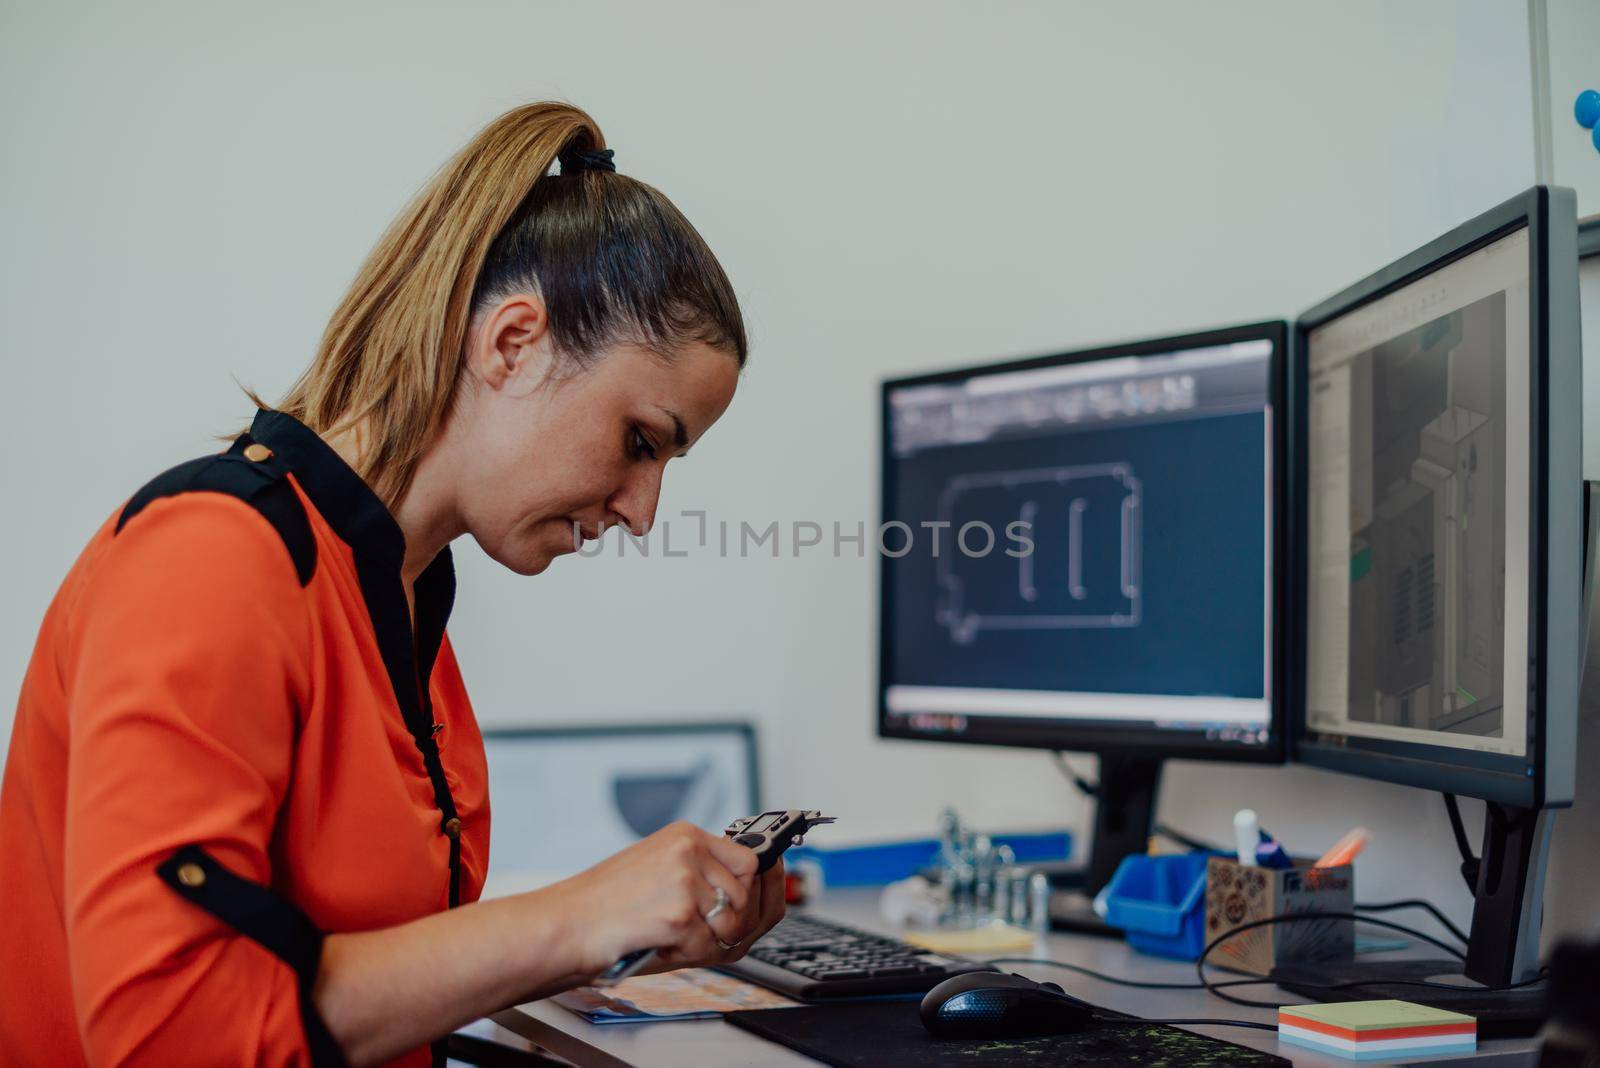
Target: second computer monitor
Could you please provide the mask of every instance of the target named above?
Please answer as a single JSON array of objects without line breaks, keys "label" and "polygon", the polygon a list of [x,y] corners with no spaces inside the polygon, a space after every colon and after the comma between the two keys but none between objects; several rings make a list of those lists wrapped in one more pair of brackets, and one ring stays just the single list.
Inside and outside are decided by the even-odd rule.
[{"label": "second computer monitor", "polygon": [[1306,415],[1296,442],[1304,489],[1297,540],[1304,542],[1304,695],[1296,758],[1338,770],[1530,808],[1567,804],[1573,793],[1582,570],[1580,357],[1573,197],[1570,191],[1539,188],[1504,203],[1305,314],[1300,321],[1295,398]]},{"label": "second computer monitor", "polygon": [[1280,757],[1279,569],[1284,555],[1281,478],[1284,323],[1262,324],[892,381],[884,384],[880,643],[880,733],[890,736],[1164,757],[1191,756],[1268,760]]}]

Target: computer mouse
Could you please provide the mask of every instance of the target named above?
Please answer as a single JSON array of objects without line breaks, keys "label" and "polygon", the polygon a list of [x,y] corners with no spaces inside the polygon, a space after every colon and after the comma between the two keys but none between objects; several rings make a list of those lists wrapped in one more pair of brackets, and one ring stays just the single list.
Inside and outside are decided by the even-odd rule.
[{"label": "computer mouse", "polygon": [[978,972],[953,976],[928,991],[920,1005],[922,1023],[932,1035],[942,1038],[1020,1038],[1077,1032],[1088,1028],[1093,1016],[1093,1006],[1070,995],[1054,983],[1040,983],[1020,975]]}]

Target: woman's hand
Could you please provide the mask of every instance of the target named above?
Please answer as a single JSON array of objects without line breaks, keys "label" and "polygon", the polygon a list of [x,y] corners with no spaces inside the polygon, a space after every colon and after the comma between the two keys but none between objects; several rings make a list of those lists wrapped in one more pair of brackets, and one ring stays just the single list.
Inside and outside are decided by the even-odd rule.
[{"label": "woman's hand", "polygon": [[[353,1065],[384,1063],[408,1050],[503,1007],[541,998],[592,980],[621,957],[640,948],[660,951],[646,971],[731,962],[742,957],[752,942],[776,924],[784,912],[782,863],[757,877],[755,853],[721,836],[678,822],[576,876],[541,889],[451,909],[389,928],[330,935],[325,942],[313,998],[328,1028]],[[704,917],[715,906],[719,886],[728,896],[728,906],[708,922]]]},{"label": "woman's hand", "polygon": [[[751,850],[683,821],[669,826],[557,886],[570,901],[579,956],[584,974],[597,975],[627,953],[652,947],[659,951],[645,972],[729,962],[741,958],[752,943],[780,920],[784,913],[784,876],[781,862],[758,877],[756,856]],[[718,901],[718,888],[727,896],[727,906],[707,921]]]},{"label": "woman's hand", "polygon": [[[684,955],[675,948],[667,948],[658,953],[641,971],[646,974],[684,968],[728,963],[741,959],[756,941],[780,921],[785,913],[785,871],[781,859],[765,872],[753,876],[749,901],[732,925],[736,930],[733,938],[720,933],[716,936],[733,949],[716,944],[707,957]],[[732,905],[731,898],[728,910],[711,921],[712,929],[721,929],[721,919],[730,915]],[[735,844],[734,849],[746,849]]]}]

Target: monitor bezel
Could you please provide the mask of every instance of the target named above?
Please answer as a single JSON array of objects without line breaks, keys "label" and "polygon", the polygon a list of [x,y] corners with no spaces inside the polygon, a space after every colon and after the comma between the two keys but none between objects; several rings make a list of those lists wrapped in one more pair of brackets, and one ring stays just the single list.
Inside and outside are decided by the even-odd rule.
[{"label": "monitor bezel", "polygon": [[[1577,324],[1575,201],[1569,190],[1534,187],[1452,230],[1303,313],[1296,319],[1289,368],[1290,389],[1292,600],[1297,607],[1291,669],[1294,684],[1288,741],[1292,761],[1354,775],[1529,808],[1570,805],[1573,785],[1579,647],[1578,632],[1583,559],[1580,457],[1581,400]],[[1529,460],[1529,683],[1526,756],[1490,760],[1475,752],[1410,742],[1384,741],[1383,748],[1351,747],[1308,729],[1306,675],[1308,632],[1308,340],[1311,330],[1391,293],[1524,227],[1528,230],[1529,282],[1530,428],[1534,434]],[[1472,767],[1458,760],[1466,752],[1489,766]],[[1552,495],[1550,486],[1566,484],[1571,492]],[[1552,224],[1552,213],[1566,217],[1565,225]],[[1553,360],[1553,344],[1564,349]]]},{"label": "monitor bezel", "polygon": [[953,744],[970,744],[1121,755],[1143,755],[1179,759],[1225,760],[1267,764],[1282,763],[1286,755],[1285,718],[1288,653],[1288,466],[1285,462],[1288,430],[1287,369],[1290,324],[1285,320],[1270,320],[1158,338],[1144,339],[994,363],[977,364],[885,380],[880,384],[878,520],[895,486],[889,437],[890,393],[901,388],[959,381],[976,377],[1132,356],[1148,356],[1245,341],[1268,340],[1274,345],[1269,367],[1268,395],[1272,410],[1272,621],[1267,629],[1272,641],[1269,739],[1262,745],[1203,739],[1198,732],[1137,726],[1042,725],[1035,719],[986,715],[968,717],[968,729],[959,735],[934,734],[891,725],[887,703],[888,653],[892,628],[885,606],[890,603],[890,577],[881,555],[877,560],[877,732],[880,737]]},{"label": "monitor bezel", "polygon": [[761,780],[757,732],[754,722],[743,720],[669,720],[665,721],[623,721],[602,723],[504,724],[481,727],[480,735],[485,744],[499,740],[509,741],[594,739],[605,740],[623,740],[630,738],[709,736],[737,736],[744,748],[744,760],[756,811],[764,804]]}]

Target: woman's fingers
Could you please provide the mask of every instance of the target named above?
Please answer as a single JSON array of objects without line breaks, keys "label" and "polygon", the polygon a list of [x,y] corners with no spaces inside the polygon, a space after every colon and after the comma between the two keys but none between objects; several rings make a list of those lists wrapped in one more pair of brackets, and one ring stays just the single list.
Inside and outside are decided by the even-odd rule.
[{"label": "woman's fingers", "polygon": [[[708,861],[705,874],[709,882],[724,889],[729,898],[728,910],[710,923],[722,954],[740,955],[754,936],[765,932],[761,925],[764,908],[761,880],[756,871],[758,861],[754,852],[722,836],[706,834]],[[736,946],[733,951],[724,946]]]},{"label": "woman's fingers", "polygon": [[783,867],[780,862],[756,878],[754,890],[747,907],[738,916],[739,926],[736,939],[719,934],[720,941],[735,948],[725,951],[724,961],[740,959],[757,940],[768,932],[783,917],[785,906],[785,888]]},{"label": "woman's fingers", "polygon": [[708,847],[713,856],[736,877],[747,880],[755,875],[758,862],[754,851],[745,846],[736,844],[724,835],[713,835],[707,832]]},{"label": "woman's fingers", "polygon": [[715,950],[714,924],[722,922],[720,915],[709,920],[705,917],[716,908],[716,887],[699,872],[685,872],[684,892],[671,907],[672,935],[670,944],[663,947],[678,964],[703,959]]},{"label": "woman's fingers", "polygon": [[762,918],[768,929],[782,919],[786,911],[786,871],[785,866],[780,859],[773,867],[763,874],[761,888],[764,910]]},{"label": "woman's fingers", "polygon": [[668,968],[729,961],[743,956],[753,942],[773,927],[783,915],[784,877],[781,862],[765,873],[757,873],[758,859],[750,849],[681,822],[663,830],[642,843],[637,855],[655,870],[635,875],[634,891],[645,915],[654,914],[662,963]]},{"label": "woman's fingers", "polygon": [[759,896],[761,908],[756,920],[755,937],[759,938],[779,922],[786,913],[786,879],[784,863],[780,860],[759,878]]},{"label": "woman's fingers", "polygon": [[[750,851],[697,828],[682,827],[677,852],[680,899],[674,910],[680,920],[671,955],[682,963],[720,960],[729,953],[722,945],[735,945],[747,937],[753,926],[750,921],[752,910],[759,908],[754,892],[754,858]],[[724,858],[749,874],[737,874],[724,863]]]},{"label": "woman's fingers", "polygon": [[724,944],[732,945],[742,941],[750,932],[749,913],[752,907],[759,907],[754,894],[718,864],[711,864],[705,875],[714,896],[719,889],[723,893],[725,902],[719,910],[714,900],[703,913],[704,920],[716,938],[718,950]]}]

